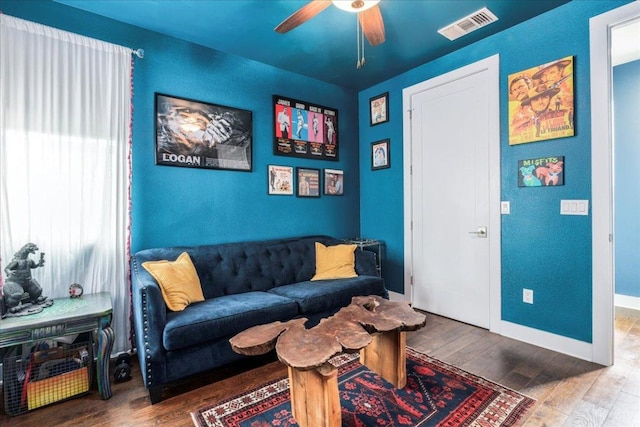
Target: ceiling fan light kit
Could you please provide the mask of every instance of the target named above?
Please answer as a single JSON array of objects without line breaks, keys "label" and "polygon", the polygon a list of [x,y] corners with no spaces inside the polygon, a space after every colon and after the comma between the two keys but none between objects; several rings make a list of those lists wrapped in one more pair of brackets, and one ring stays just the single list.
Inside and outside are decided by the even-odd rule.
[{"label": "ceiling fan light kit", "polygon": [[342,10],[354,13],[362,12],[378,4],[381,0],[332,0],[332,3],[338,8]]}]

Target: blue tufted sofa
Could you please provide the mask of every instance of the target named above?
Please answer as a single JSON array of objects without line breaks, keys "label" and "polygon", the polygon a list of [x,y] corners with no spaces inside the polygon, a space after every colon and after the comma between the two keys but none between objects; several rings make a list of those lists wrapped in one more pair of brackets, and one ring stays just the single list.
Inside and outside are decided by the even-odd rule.
[{"label": "blue tufted sofa", "polygon": [[[228,339],[251,326],[303,316],[309,319],[307,328],[349,304],[353,296],[376,295],[389,298],[383,279],[377,276],[374,252],[356,250],[356,271],[359,277],[321,281],[309,281],[315,272],[315,241],[330,246],[341,242],[328,236],[308,236],[295,238],[186,247],[173,247],[142,250],[131,257],[133,312],[135,340],[143,379],[152,403],[160,402],[163,387],[171,382],[236,361],[244,357],[232,351]],[[142,262],[160,260],[175,260],[184,251],[190,255],[200,279],[205,301],[188,305],[184,311],[174,312],[167,309],[157,282],[142,266]]]}]

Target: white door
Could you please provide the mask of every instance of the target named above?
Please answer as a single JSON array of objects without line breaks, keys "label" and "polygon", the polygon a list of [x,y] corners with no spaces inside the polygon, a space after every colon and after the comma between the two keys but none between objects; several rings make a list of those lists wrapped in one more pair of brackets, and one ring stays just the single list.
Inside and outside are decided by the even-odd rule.
[{"label": "white door", "polygon": [[590,18],[591,116],[591,148],[592,170],[598,169],[598,173],[592,173],[592,260],[593,270],[592,275],[593,333],[592,356],[591,361],[608,366],[614,364],[614,302],[613,217],[614,184],[612,179],[613,175],[612,131],[613,127],[612,110],[613,106],[611,80],[611,33],[615,27],[629,23],[635,19],[640,19],[640,2],[633,2],[597,16]]},{"label": "white door", "polygon": [[499,143],[495,138],[493,114],[497,114],[491,104],[493,85],[491,81],[493,74],[485,69],[470,74],[453,76],[449,79],[440,79],[433,85],[411,95],[411,211],[412,223],[411,240],[413,295],[413,304],[417,308],[486,328],[491,327],[491,240],[500,240],[499,229],[491,219],[490,210],[491,197],[490,186],[490,145]]}]

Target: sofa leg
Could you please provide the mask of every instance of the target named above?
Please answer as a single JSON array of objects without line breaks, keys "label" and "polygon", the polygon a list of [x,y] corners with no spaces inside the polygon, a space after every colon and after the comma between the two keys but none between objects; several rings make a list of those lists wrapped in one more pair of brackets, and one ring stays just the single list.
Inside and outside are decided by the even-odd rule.
[{"label": "sofa leg", "polygon": [[157,403],[161,401],[162,389],[162,387],[154,387],[148,389],[151,402],[152,405]]}]

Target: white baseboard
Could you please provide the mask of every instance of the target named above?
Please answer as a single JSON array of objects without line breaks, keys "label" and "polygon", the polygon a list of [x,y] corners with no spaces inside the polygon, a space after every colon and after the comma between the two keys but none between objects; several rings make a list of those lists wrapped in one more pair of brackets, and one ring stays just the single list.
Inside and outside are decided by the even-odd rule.
[{"label": "white baseboard", "polygon": [[615,294],[614,301],[615,306],[623,307],[638,310],[640,310],[640,297],[636,297],[618,294]]},{"label": "white baseboard", "polygon": [[593,361],[593,348],[592,344],[532,328],[505,321],[501,321],[501,335],[561,353],[589,361]]},{"label": "white baseboard", "polygon": [[[493,328],[492,332],[494,332],[505,337],[514,339],[554,351],[565,354],[588,361],[593,361],[593,344],[585,342],[551,333],[505,321],[499,321],[499,329]],[[403,294],[390,291],[389,294],[390,301],[406,301],[410,302],[410,298],[408,298]],[[636,305],[640,301],[637,297]]]}]

